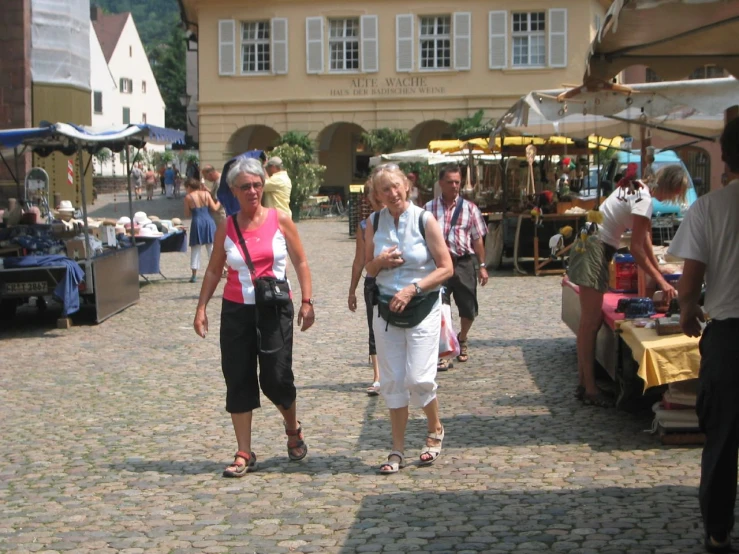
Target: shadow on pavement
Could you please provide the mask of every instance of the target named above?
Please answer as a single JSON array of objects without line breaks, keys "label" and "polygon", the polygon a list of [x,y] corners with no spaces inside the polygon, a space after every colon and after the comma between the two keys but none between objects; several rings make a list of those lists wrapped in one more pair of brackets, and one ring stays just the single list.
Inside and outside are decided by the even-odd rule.
[{"label": "shadow on pavement", "polygon": [[[334,473],[361,474],[376,473],[375,468],[366,464],[358,458],[335,455],[329,456],[313,455],[310,450],[308,455],[304,460],[297,462],[290,461],[286,455],[262,459],[257,452],[258,469],[257,473],[303,473],[313,475],[324,473]],[[149,460],[147,461],[133,461],[108,465],[111,471],[121,472],[126,471],[138,473],[152,472],[171,475],[194,475],[205,474],[220,475],[229,462],[225,461],[220,463],[204,460],[192,460],[188,461],[174,460]]]},{"label": "shadow on pavement", "polygon": [[[535,552],[546,551],[569,552],[660,552],[702,553],[699,509],[697,502],[697,489],[693,487],[658,486],[653,488],[608,488],[555,491],[490,490],[457,493],[429,492],[381,494],[365,497],[340,552],[348,554],[360,551],[378,551],[390,549],[400,552],[410,550],[444,552]],[[387,482],[398,479],[408,482],[401,476],[389,476]]]}]

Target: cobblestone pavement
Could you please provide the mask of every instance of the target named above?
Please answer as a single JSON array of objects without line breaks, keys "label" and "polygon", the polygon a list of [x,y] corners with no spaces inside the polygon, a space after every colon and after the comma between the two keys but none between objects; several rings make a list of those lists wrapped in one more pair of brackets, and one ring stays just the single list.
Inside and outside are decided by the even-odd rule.
[{"label": "cobblestone pavement", "polygon": [[[313,330],[296,334],[294,370],[299,388],[298,405],[311,453],[302,463],[288,462],[279,414],[269,405],[255,414],[254,446],[261,470],[238,481],[220,476],[236,448],[231,423],[224,409],[225,389],[220,371],[218,343],[219,300],[210,303],[211,334],[203,341],[190,328],[199,287],[188,283],[188,254],[163,254],[163,278],[141,287],[141,302],[97,326],[80,321],[69,330],[55,330],[53,313],[39,318],[32,308],[23,308],[13,324],[0,331],[0,552],[251,553],[314,552],[446,552],[689,553],[702,551],[697,492],[700,449],[664,446],[645,430],[650,426],[650,415],[580,406],[572,397],[575,381],[575,348],[573,334],[561,323],[559,277],[514,277],[508,272],[496,273],[481,294],[481,314],[470,335],[471,360],[439,376],[441,412],[447,435],[441,459],[431,468],[408,467],[395,476],[379,476],[375,470],[389,450],[389,420],[383,401],[363,393],[372,376],[367,363],[365,317],[347,311],[346,298],[353,247],[344,221],[324,220],[299,224],[314,276],[317,320]],[[416,461],[424,440],[425,421],[416,409],[408,427],[407,456]],[[175,215],[182,201],[154,200],[160,216]],[[113,214],[110,198],[103,198],[91,211]]]}]

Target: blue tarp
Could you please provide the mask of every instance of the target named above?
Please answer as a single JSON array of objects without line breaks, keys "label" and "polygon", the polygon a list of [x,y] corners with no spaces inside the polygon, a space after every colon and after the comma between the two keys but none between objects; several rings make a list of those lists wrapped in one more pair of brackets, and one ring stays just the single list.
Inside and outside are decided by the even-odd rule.
[{"label": "blue tarp", "polygon": [[241,209],[238,202],[227,183],[226,179],[228,172],[234,163],[239,159],[245,158],[260,159],[265,153],[261,150],[252,150],[235,157],[230,160],[224,165],[217,193],[217,198],[224,208],[227,217],[236,213]]},{"label": "blue tarp", "polygon": [[23,257],[4,257],[4,267],[9,268],[26,268],[50,266],[66,266],[65,277],[59,281],[52,295],[63,304],[62,316],[65,317],[78,311],[80,307],[79,284],[84,280],[85,274],[77,262],[65,256],[59,255],[34,256],[30,255]]},{"label": "blue tarp", "polygon": [[140,147],[147,143],[163,144],[184,143],[185,139],[184,132],[164,128],[146,124],[129,125],[118,128],[108,128],[102,129],[63,123],[58,123],[42,127],[33,128],[0,130],[0,146],[7,148],[14,148],[18,146],[27,146],[32,148],[42,155],[56,151],[71,152],[76,151],[77,147],[93,152],[104,147],[119,150],[126,144]]}]

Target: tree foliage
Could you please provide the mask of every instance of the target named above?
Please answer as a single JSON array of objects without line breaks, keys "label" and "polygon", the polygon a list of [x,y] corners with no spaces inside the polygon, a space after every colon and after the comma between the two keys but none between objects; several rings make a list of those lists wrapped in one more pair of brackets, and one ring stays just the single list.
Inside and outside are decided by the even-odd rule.
[{"label": "tree foliage", "polygon": [[141,39],[148,54],[159,45],[167,42],[172,28],[180,24],[179,6],[176,0],[92,0],[91,4],[99,6],[107,13],[116,13],[131,12]]},{"label": "tree foliage", "polygon": [[309,138],[308,134],[298,131],[288,131],[281,136],[276,142],[275,146],[282,145],[290,145],[299,147],[310,157],[312,157],[314,153],[314,146],[313,141]]},{"label": "tree foliage", "polygon": [[489,135],[491,128],[491,121],[485,121],[485,114],[483,109],[480,109],[471,116],[455,119],[450,125],[451,134],[458,138],[477,131],[483,132],[487,130]]},{"label": "tree foliage", "polygon": [[402,150],[408,147],[410,143],[410,135],[408,131],[400,129],[380,128],[362,134],[362,141],[366,150],[374,154],[386,154]]}]

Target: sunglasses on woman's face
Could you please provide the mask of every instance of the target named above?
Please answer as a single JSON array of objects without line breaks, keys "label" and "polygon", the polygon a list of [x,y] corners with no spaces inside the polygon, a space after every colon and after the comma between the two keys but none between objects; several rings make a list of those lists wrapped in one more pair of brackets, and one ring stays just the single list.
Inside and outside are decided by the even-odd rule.
[{"label": "sunglasses on woman's face", "polygon": [[247,183],[242,185],[236,186],[234,188],[243,192],[245,192],[251,190],[251,189],[258,190],[262,189],[264,185],[264,184],[260,182],[258,183]]}]

